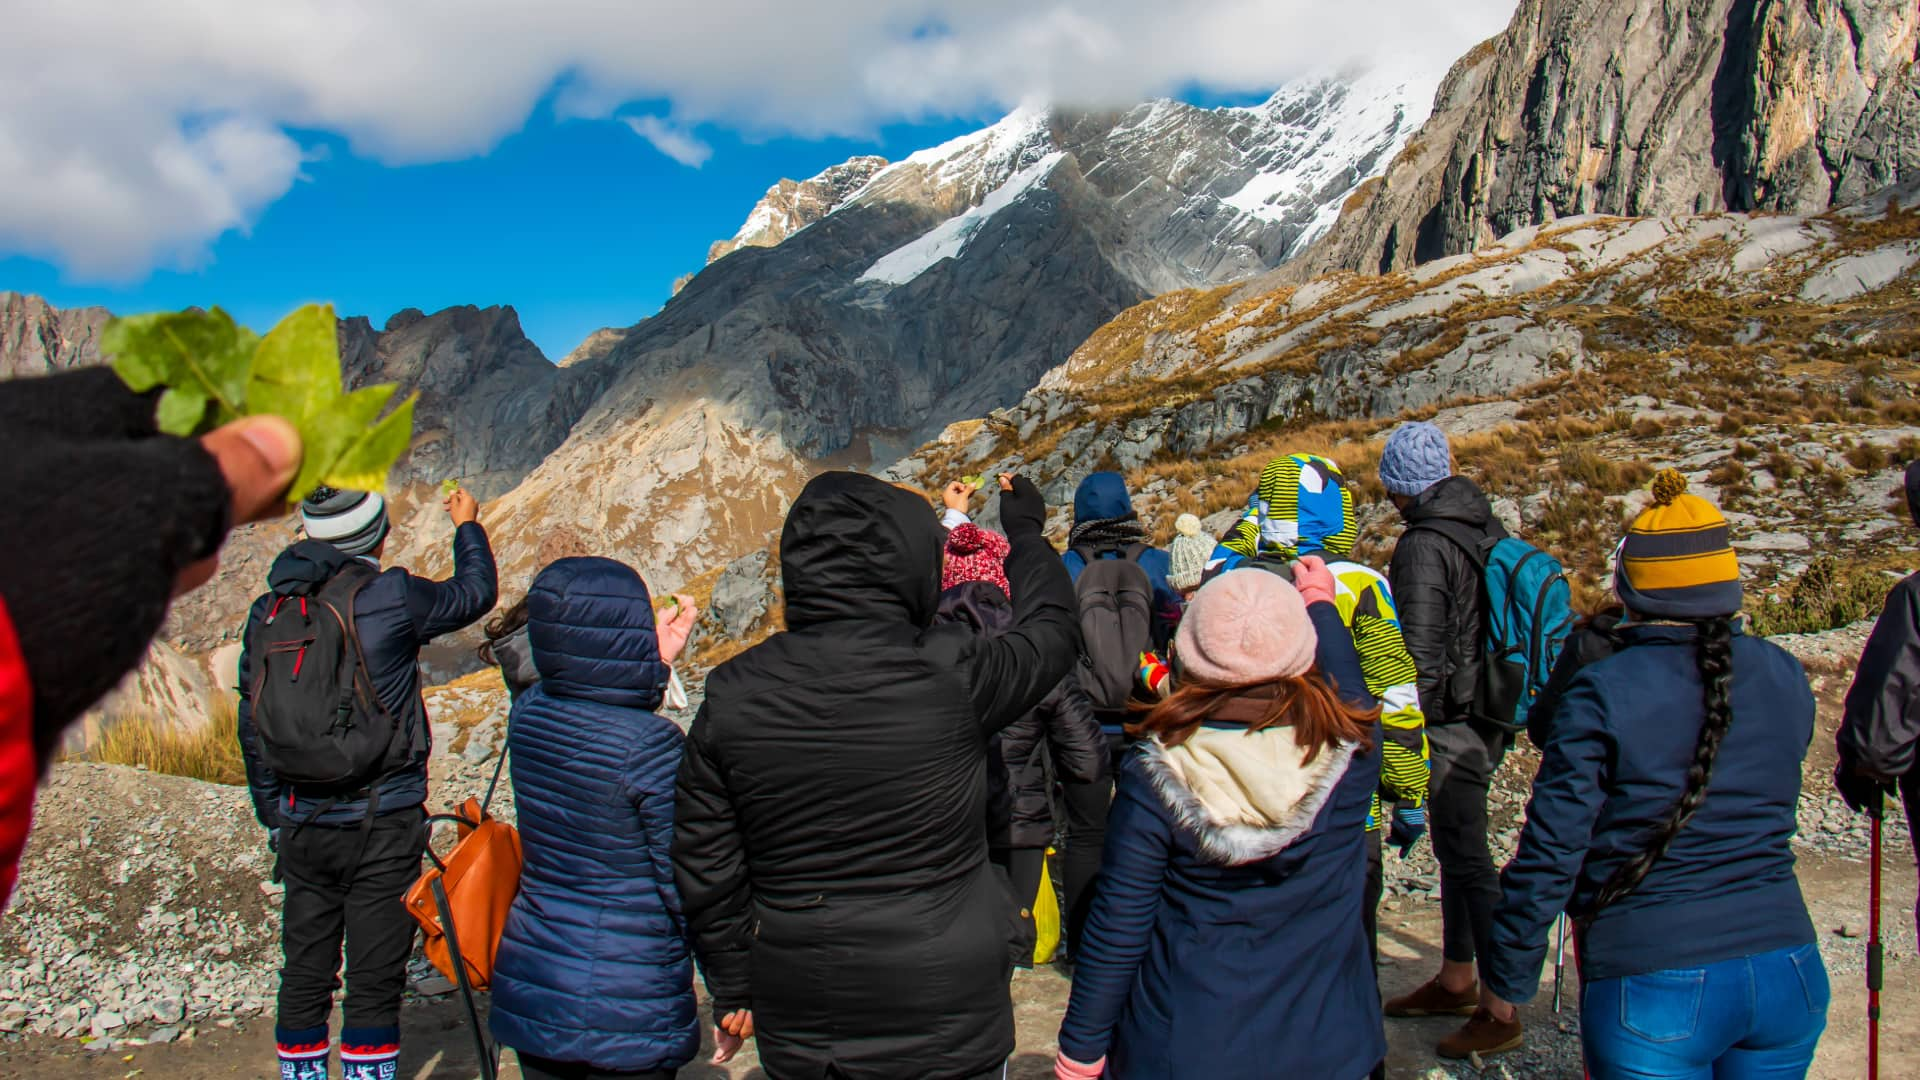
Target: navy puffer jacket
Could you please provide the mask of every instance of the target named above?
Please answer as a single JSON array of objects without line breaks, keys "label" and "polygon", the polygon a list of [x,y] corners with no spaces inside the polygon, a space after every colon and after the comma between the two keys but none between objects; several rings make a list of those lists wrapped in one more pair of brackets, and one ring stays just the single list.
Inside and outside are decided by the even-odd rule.
[{"label": "navy puffer jacket", "polygon": [[649,593],[635,571],[610,559],[578,558],[558,561],[540,572],[529,595],[529,634],[541,681],[522,694],[512,711],[509,734],[512,774],[525,859],[521,890],[509,916],[496,962],[491,1027],[499,1042],[532,1055],[619,1071],[675,1069],[691,1060],[699,1045],[692,962],[670,860],[675,785],[684,739],[677,726],[655,714],[669,673],[659,654]]}]

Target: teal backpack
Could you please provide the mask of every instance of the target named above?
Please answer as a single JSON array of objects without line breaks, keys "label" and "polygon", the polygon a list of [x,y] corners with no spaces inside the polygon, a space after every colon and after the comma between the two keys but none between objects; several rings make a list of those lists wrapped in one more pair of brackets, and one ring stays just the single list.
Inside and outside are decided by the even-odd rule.
[{"label": "teal backpack", "polygon": [[1516,537],[1488,537],[1448,521],[1431,521],[1415,526],[1443,534],[1466,551],[1482,575],[1485,660],[1475,694],[1475,715],[1489,724],[1511,732],[1525,730],[1529,709],[1548,682],[1557,659],[1574,625],[1570,590],[1564,566],[1550,554]]}]

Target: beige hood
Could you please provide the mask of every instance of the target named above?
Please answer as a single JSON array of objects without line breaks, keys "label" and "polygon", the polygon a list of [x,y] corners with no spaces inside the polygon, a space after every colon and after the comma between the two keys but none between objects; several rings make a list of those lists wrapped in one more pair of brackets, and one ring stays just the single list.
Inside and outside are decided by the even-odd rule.
[{"label": "beige hood", "polygon": [[1208,860],[1233,866],[1261,860],[1279,853],[1308,831],[1349,767],[1356,745],[1345,743],[1325,748],[1312,764],[1304,764],[1291,727],[1271,727],[1252,734],[1242,728],[1202,728],[1177,747],[1166,747],[1156,739],[1143,745],[1147,773],[1161,798],[1181,824],[1192,830]]}]

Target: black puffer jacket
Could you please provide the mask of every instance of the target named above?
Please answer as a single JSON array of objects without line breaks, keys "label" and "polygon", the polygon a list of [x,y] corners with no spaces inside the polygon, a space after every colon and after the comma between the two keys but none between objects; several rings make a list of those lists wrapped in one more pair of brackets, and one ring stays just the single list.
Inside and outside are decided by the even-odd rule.
[{"label": "black puffer jacket", "polygon": [[[1004,728],[993,740],[996,752],[989,761],[989,844],[997,848],[1045,848],[1055,836],[1049,774],[1074,782],[1095,783],[1107,774],[1105,742],[1092,703],[1074,676],[1070,674],[1031,712]],[[1011,603],[995,584],[970,581],[947,590],[941,596],[937,623],[961,622],[986,635],[997,636],[1012,628],[1014,618]]]},{"label": "black puffer jacket", "polygon": [[788,515],[780,549],[787,629],[715,670],[691,731],[678,783],[674,860],[683,905],[717,1014],[752,1008],[762,1063],[779,1080],[966,1077],[999,1067],[1015,1048],[1007,944],[1014,930],[1008,896],[987,862],[986,824],[988,737],[1035,706],[1068,672],[1078,648],[1075,599],[1065,571],[1039,531],[1040,497],[1027,481],[1001,507],[1013,547],[1006,566],[1016,600],[1014,627],[995,639],[957,625],[932,627],[944,540],[925,501],[869,476],[831,472],[809,482]]},{"label": "black puffer jacket", "polygon": [[1418,670],[1417,686],[1421,709],[1429,725],[1456,723],[1470,718],[1484,657],[1481,573],[1471,555],[1451,534],[1461,532],[1483,537],[1508,535],[1493,513],[1488,497],[1469,478],[1453,475],[1423,492],[1401,513],[1408,527],[1394,550],[1388,576],[1406,646]]}]

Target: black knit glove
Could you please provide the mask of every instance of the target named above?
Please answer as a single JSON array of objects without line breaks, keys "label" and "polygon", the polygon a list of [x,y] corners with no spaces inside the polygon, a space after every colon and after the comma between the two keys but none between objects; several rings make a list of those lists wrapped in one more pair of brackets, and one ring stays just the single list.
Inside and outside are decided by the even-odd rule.
[{"label": "black knit glove", "polygon": [[155,395],[134,395],[110,369],[100,368],[0,381],[0,493],[0,595],[12,619],[31,680],[36,749],[44,766],[66,726],[138,664],[163,619],[181,570],[216,552],[228,529],[232,498],[219,465],[199,441],[158,435],[153,422]]},{"label": "black knit glove", "polygon": [[1837,765],[1833,780],[1837,791],[1852,811],[1878,818],[1884,813],[1884,798],[1895,791],[1894,785],[1857,771],[1844,755]]},{"label": "black knit glove", "polygon": [[1025,535],[1039,535],[1043,532],[1047,509],[1044,498],[1035,485],[1023,476],[1014,476],[1011,481],[1011,490],[1003,490],[1000,495],[999,512],[1001,525],[1009,538]]}]

